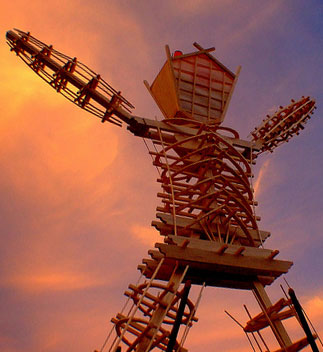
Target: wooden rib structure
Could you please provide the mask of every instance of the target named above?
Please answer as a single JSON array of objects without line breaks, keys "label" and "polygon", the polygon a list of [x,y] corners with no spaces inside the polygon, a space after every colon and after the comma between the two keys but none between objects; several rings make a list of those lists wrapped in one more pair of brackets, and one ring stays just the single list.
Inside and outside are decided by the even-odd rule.
[{"label": "wooden rib structure", "polygon": [[[210,240],[216,240],[233,243],[239,242],[242,236],[247,245],[254,246],[255,240],[259,240],[258,236],[253,236],[258,230],[256,219],[253,213],[253,196],[248,177],[252,177],[250,165],[247,160],[228,142],[217,131],[222,128],[212,129],[204,125],[197,127],[195,136],[174,136],[175,142],[166,144],[162,141],[154,141],[155,147],[161,146],[160,150],[150,152],[154,159],[154,165],[161,169],[161,176],[158,180],[161,184],[163,192],[158,194],[162,201],[162,206],[156,209],[163,213],[177,216],[188,220],[185,227],[174,225],[174,231],[179,235],[189,236],[193,225],[198,224],[203,230],[202,238]],[[238,229],[242,230],[242,234],[237,234]]]},{"label": "wooden rib structure", "polygon": [[[166,119],[161,122],[132,115],[130,111],[133,107],[122,95],[91,70],[77,60],[60,53],[27,33],[17,30],[7,32],[8,45],[35,72],[60,93],[79,106],[106,121],[119,125],[126,121],[130,132],[151,141],[150,153],[159,172],[161,191],[157,194],[162,203],[157,207],[156,219],[151,223],[164,239],[164,243],[157,243],[138,268],[145,277],[145,282],[130,286],[125,293],[132,305],[128,312],[120,311],[112,320],[116,334],[109,351],[145,352],[155,349],[163,351],[187,351],[183,346],[189,329],[196,320],[196,311],[201,295],[195,304],[187,297],[179,310],[179,303],[184,293],[183,284],[188,281],[194,285],[252,290],[261,309],[261,313],[250,319],[243,328],[246,333],[257,333],[269,326],[281,347],[279,351],[296,352],[308,344],[307,337],[292,343],[282,321],[296,314],[291,300],[284,299],[272,304],[264,288],[277,278],[288,272],[293,262],[277,259],[278,250],[264,249],[263,244],[271,233],[259,229],[251,183],[253,165],[257,156],[262,152],[272,150],[298,133],[313,112],[315,101],[309,98],[303,98],[267,118],[252,134],[253,141],[243,141],[235,130],[221,126],[237,80],[240,68],[234,74],[210,54],[215,48],[203,49],[198,43],[193,44],[199,50],[189,54],[178,52],[173,56],[166,45],[167,60],[152,85],[144,82]],[[182,335],[181,339],[177,338],[178,327]]]}]

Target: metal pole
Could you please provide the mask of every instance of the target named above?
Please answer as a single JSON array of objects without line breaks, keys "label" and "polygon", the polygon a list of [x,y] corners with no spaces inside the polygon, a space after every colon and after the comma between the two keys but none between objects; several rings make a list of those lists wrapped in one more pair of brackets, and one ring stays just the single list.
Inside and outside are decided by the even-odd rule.
[{"label": "metal pole", "polygon": [[185,284],[183,291],[183,295],[182,295],[179,307],[173,327],[171,332],[169,336],[169,341],[167,347],[166,352],[172,352],[174,348],[176,341],[177,336],[182,320],[189,293],[191,286],[191,282],[189,279]]},{"label": "metal pole", "polygon": [[312,348],[313,352],[319,352],[319,351],[309,327],[309,326],[303,313],[302,307],[301,306],[297,298],[296,297],[294,290],[291,288],[289,288],[288,292],[296,311],[298,316],[300,320],[301,325],[307,337],[307,339]]}]

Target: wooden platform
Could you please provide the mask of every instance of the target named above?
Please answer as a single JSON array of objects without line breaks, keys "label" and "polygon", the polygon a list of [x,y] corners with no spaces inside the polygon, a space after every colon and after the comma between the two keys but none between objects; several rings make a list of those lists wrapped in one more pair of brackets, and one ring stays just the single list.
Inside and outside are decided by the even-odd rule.
[{"label": "wooden platform", "polygon": [[258,248],[241,246],[190,238],[186,238],[181,236],[168,236],[165,240],[170,243],[156,243],[155,246],[158,249],[149,251],[150,259],[143,259],[143,265],[139,265],[138,269],[148,278],[152,276],[161,258],[165,259],[156,277],[158,279],[168,281],[175,265],[177,261],[180,266],[190,265],[185,280],[191,280],[193,284],[201,285],[205,282],[209,286],[223,287],[241,289],[253,289],[253,281],[259,281],[264,285],[269,285],[278,277],[283,274],[288,272],[293,263],[289,261],[277,260],[273,258],[279,253],[276,251]]}]

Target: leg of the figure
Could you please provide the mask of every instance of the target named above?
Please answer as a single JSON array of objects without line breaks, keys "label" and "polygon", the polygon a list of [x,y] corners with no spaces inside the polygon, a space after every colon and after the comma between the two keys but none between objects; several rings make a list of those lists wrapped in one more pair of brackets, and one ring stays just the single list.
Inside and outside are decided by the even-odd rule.
[{"label": "leg of the figure", "polygon": [[[285,328],[280,320],[275,320],[273,321],[268,317],[270,324],[270,326],[279,344],[283,349],[287,347],[288,346],[292,345],[292,342]],[[266,315],[266,309],[272,306],[272,304],[269,297],[266,292],[263,285],[259,282],[254,282],[254,288],[253,292],[254,292],[258,302],[265,315]]]},{"label": "leg of the figure", "polygon": [[136,352],[144,352],[149,350],[154,339],[154,337],[163,321],[168,309],[172,302],[175,294],[185,275],[185,268],[179,266],[175,271],[169,281],[168,285],[169,291],[162,297],[160,302],[157,308],[153,314],[150,320],[148,328],[141,340],[137,345]]}]

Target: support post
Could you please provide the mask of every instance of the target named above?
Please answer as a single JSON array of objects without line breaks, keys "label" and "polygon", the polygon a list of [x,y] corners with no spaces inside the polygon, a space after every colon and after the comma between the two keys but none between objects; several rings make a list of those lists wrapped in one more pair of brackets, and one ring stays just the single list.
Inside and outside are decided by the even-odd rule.
[{"label": "support post", "polygon": [[313,351],[314,352],[319,352],[318,348],[316,344],[305,317],[301,306],[297,298],[293,289],[289,288],[288,292],[296,311],[300,321],[302,327],[307,337],[307,339]]},{"label": "support post", "polygon": [[189,293],[191,286],[191,282],[189,279],[185,284],[183,291],[183,293],[179,307],[173,327],[171,333],[169,337],[169,342],[167,347],[166,352],[172,352],[174,348],[176,341],[177,336],[182,320]]},{"label": "support post", "polygon": [[[282,349],[286,349],[288,346],[292,345],[292,342],[285,328],[280,320],[277,320],[273,321],[267,316],[268,321],[269,319],[270,326],[278,342]],[[263,285],[258,281],[254,283],[254,287],[253,291],[257,299],[259,304],[265,315],[267,315],[266,310],[268,308],[272,306],[272,304],[269,297],[266,292]]]},{"label": "support post", "polygon": [[141,340],[136,348],[136,352],[148,352],[152,346],[154,337],[157,333],[159,328],[162,323],[167,312],[167,308],[171,303],[174,297],[174,295],[182,281],[186,273],[186,269],[182,267],[176,267],[174,272],[167,285],[172,289],[163,297],[163,303],[158,305],[157,309],[154,312],[150,320],[148,329],[144,336],[142,336]]}]

